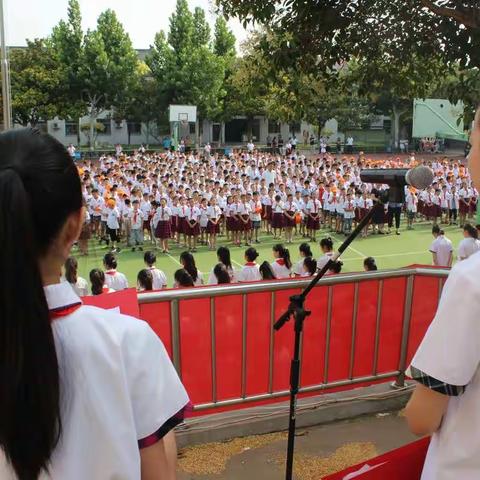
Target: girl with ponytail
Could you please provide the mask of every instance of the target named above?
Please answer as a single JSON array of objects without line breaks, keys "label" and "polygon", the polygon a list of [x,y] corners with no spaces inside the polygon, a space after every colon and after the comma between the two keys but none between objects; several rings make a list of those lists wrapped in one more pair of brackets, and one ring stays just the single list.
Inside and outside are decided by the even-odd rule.
[{"label": "girl with ponytail", "polygon": [[291,276],[292,262],[291,262],[289,250],[281,244],[277,244],[273,246],[273,253],[275,260],[271,265],[273,273],[277,279],[290,278]]},{"label": "girl with ponytail", "polygon": [[174,439],[169,431],[175,424],[174,417],[189,401],[160,340],[144,322],[113,312],[85,306],[67,281],[61,283],[61,270],[81,232],[84,215],[81,185],[77,169],[64,146],[50,136],[31,129],[21,129],[0,134],[0,470],[0,478],[20,480],[118,478],[138,479],[156,472],[169,476],[174,470]]}]

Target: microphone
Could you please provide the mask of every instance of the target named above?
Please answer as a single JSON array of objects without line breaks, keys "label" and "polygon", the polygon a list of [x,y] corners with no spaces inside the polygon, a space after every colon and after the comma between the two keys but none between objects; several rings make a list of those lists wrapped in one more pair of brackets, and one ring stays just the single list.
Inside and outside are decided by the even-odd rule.
[{"label": "microphone", "polygon": [[360,178],[364,183],[386,184],[392,187],[402,187],[409,185],[421,190],[426,188],[431,185],[434,179],[434,173],[430,168],[423,165],[410,169],[395,168],[391,169],[365,169],[360,172]]}]

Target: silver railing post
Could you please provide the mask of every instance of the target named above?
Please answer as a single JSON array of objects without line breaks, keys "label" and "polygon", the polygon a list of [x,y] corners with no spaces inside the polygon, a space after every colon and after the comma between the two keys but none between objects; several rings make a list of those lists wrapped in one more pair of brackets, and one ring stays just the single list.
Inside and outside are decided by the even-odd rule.
[{"label": "silver railing post", "polygon": [[411,322],[412,306],[413,301],[414,285],[415,278],[414,275],[409,275],[407,279],[405,298],[403,323],[399,365],[399,374],[395,382],[392,386],[395,388],[403,388],[405,385],[405,375],[407,355],[409,339],[409,334]]},{"label": "silver railing post", "polygon": [[172,300],[170,303],[170,312],[171,328],[172,350],[172,361],[175,368],[180,378],[182,378],[181,369],[180,334],[179,309],[179,300]]}]

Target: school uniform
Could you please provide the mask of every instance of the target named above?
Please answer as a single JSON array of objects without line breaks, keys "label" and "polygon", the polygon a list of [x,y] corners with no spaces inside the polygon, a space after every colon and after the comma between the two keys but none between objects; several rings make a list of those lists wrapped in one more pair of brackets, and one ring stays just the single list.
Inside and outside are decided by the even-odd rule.
[{"label": "school uniform", "polygon": [[331,251],[333,252],[328,252],[326,253],[318,259],[317,264],[317,269],[320,270],[327,264],[329,260],[331,260],[335,253],[335,252]]},{"label": "school uniform", "polygon": [[165,207],[159,206],[156,211],[152,221],[155,232],[155,237],[159,239],[169,239],[171,236],[171,210],[169,207]]},{"label": "school uniform", "polygon": [[452,242],[448,238],[443,235],[438,235],[433,241],[430,247],[429,251],[436,254],[437,266],[449,267],[449,260],[453,251]]},{"label": "school uniform", "polygon": [[153,290],[159,290],[167,287],[167,280],[166,276],[164,272],[155,267],[150,267],[146,269],[151,272],[153,280],[152,285]]},{"label": "school uniform", "polygon": [[468,190],[469,189],[461,188],[458,193],[459,197],[459,213],[465,215],[469,214],[469,206],[470,198]]},{"label": "school uniform", "polygon": [[123,273],[118,272],[114,269],[105,271],[105,284],[110,288],[116,291],[124,290],[129,288],[128,281],[126,277]]},{"label": "school uniform", "polygon": [[112,242],[118,242],[118,230],[120,226],[119,223],[120,215],[118,210],[115,206],[113,209],[108,209],[106,224],[107,228],[107,234]]},{"label": "school uniform", "polygon": [[259,270],[259,265],[255,262],[247,262],[238,273],[237,278],[239,282],[250,282],[262,280],[261,274]]},{"label": "school uniform", "polygon": [[[200,214],[199,208],[195,206],[193,207],[187,207],[185,213],[185,232],[187,236],[198,236],[200,233],[200,227],[198,222]],[[191,225],[196,222],[194,226]]]},{"label": "school uniform", "polygon": [[185,234],[187,229],[186,220],[186,211],[188,207],[183,205],[182,205],[178,207],[178,221],[177,230],[179,234]]},{"label": "school uniform", "polygon": [[173,234],[177,233],[178,229],[178,206],[172,204],[170,207],[172,215],[171,218],[171,230],[172,234]]},{"label": "school uniform", "polygon": [[251,211],[251,207],[249,203],[240,203],[237,207],[237,216],[239,216],[239,223],[240,227],[239,230],[242,231],[247,231],[251,230],[252,227],[250,217]]},{"label": "school uniform", "polygon": [[92,196],[89,200],[88,205],[91,216],[92,223],[97,224],[99,224],[101,220],[101,215],[103,207],[104,209],[105,204],[104,200],[102,197],[98,196],[96,199]]},{"label": "school uniform", "polygon": [[250,202],[250,216],[251,224],[253,229],[258,229],[262,226],[261,225],[262,206],[260,201],[256,201],[252,200]]},{"label": "school uniform", "polygon": [[200,214],[199,217],[199,225],[201,229],[206,229],[208,224],[208,214],[207,216],[208,207],[206,206],[198,206]]},{"label": "school uniform", "polygon": [[309,272],[307,272],[304,266],[304,262],[305,258],[301,258],[292,268],[292,272],[295,277],[302,277]]},{"label": "school uniform", "polygon": [[[112,311],[84,305],[67,282],[44,287],[51,318],[59,366],[62,397],[65,401],[60,404],[60,412],[62,428],[60,440],[51,458],[48,474],[42,471],[38,480],[57,479],[79,480],[96,479],[141,480],[140,450],[154,444],[181,422],[189,399],[162,343],[146,322]],[[17,478],[0,448],[0,479],[12,480]]]},{"label": "school uniform", "polygon": [[143,224],[143,229],[145,230],[149,230],[150,232],[150,223],[152,212],[152,207],[150,202],[148,201],[141,201],[140,205],[140,209],[142,212],[144,217]]},{"label": "school uniform", "polygon": [[458,249],[458,253],[457,255],[459,260],[464,260],[468,258],[480,250],[480,241],[471,237],[462,239],[460,243]]},{"label": "school uniform", "polygon": [[216,205],[214,206],[209,206],[207,209],[207,216],[208,220],[207,227],[207,233],[212,234],[220,234],[220,225],[221,211],[220,206]]},{"label": "school uniform", "polygon": [[242,228],[241,221],[238,216],[239,212],[239,208],[240,204],[238,203],[232,203],[230,206],[229,210],[230,214],[230,223],[231,231],[235,232],[242,231]]},{"label": "school uniform", "polygon": [[345,200],[343,203],[344,219],[344,223],[343,227],[344,229],[344,233],[350,233],[351,231],[353,219],[355,218],[354,204],[354,200],[350,199],[352,200]]},{"label": "school uniform", "polygon": [[264,195],[261,200],[262,206],[262,217],[264,220],[271,221],[272,217],[272,199],[268,195]]},{"label": "school uniform", "polygon": [[271,224],[272,228],[277,229],[282,229],[284,226],[285,217],[284,212],[284,205],[282,201],[278,202],[274,201],[272,204],[272,222]]},{"label": "school uniform", "polygon": [[317,199],[310,199],[306,206],[306,210],[308,214],[307,219],[307,228],[310,230],[319,230],[320,226],[319,212],[321,211],[321,202]]},{"label": "school uniform", "polygon": [[144,215],[141,210],[132,210],[129,215],[130,215],[131,228],[130,233],[130,237],[129,244],[132,246],[143,245],[144,240],[143,235],[143,229]]},{"label": "school uniform", "polygon": [[281,279],[290,278],[291,276],[291,269],[287,268],[283,259],[284,258],[278,258],[280,259],[276,259],[272,264],[271,262],[271,267],[276,279]]},{"label": "school uniform", "polygon": [[473,480],[478,478],[480,470],[480,435],[480,410],[478,406],[480,395],[480,322],[478,321],[480,313],[480,285],[477,280],[480,267],[480,254],[475,254],[466,261],[459,262],[452,269],[444,285],[440,302],[436,314],[425,335],[407,371],[407,375],[428,388],[448,397],[448,406],[438,430],[432,435],[422,473],[422,480]]},{"label": "school uniform", "polygon": [[[208,285],[217,285],[218,281],[213,269],[212,269],[209,275],[208,281]],[[230,278],[230,282],[232,283],[236,283],[236,274],[234,269],[228,267],[227,270],[228,273]]]}]

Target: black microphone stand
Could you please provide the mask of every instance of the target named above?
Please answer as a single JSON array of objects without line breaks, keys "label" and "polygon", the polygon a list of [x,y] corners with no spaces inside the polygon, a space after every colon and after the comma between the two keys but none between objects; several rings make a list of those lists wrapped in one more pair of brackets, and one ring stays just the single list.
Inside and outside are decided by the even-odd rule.
[{"label": "black microphone stand", "polygon": [[295,322],[294,327],[295,334],[294,347],[294,354],[291,362],[290,381],[290,402],[287,455],[286,462],[286,480],[292,480],[295,438],[297,397],[299,389],[300,357],[300,343],[303,329],[304,319],[312,313],[305,310],[304,305],[307,296],[334,263],[368,224],[376,212],[384,209],[384,206],[388,201],[389,192],[393,193],[393,197],[397,197],[398,190],[392,188],[386,192],[381,192],[381,196],[343,243],[338,249],[336,254],[328,261],[312,280],[308,286],[298,295],[290,296],[290,303],[287,310],[277,321],[274,325],[275,330],[280,330],[293,314]]}]

